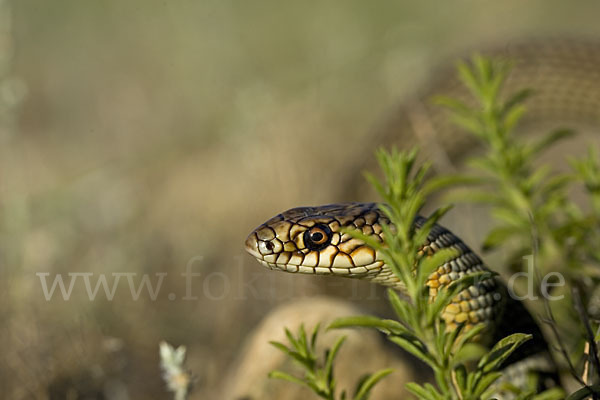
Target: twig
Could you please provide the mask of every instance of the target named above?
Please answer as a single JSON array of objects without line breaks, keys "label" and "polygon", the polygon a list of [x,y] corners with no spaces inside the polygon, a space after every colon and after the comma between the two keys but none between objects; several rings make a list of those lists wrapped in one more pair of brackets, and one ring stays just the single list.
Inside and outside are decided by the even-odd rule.
[{"label": "twig", "polygon": [[586,358],[582,375],[582,380],[587,384],[588,384],[589,372],[589,355],[590,349],[589,342],[586,341],[584,350],[584,354]]},{"label": "twig", "polygon": [[[555,346],[555,350],[559,351],[567,363],[571,375],[582,385],[592,390],[584,380],[580,377],[571,361],[567,350],[563,342],[557,327],[557,323],[547,297],[543,295],[542,296],[545,311],[547,318],[540,318],[542,322],[548,325],[552,331],[558,349]],[[541,280],[540,277],[540,272],[536,261],[539,250],[539,237],[536,225],[531,212],[529,214],[531,230],[532,250],[532,257],[533,269],[535,274],[534,278],[536,278],[535,287],[539,289]]]},{"label": "twig", "polygon": [[558,330],[556,321],[554,315],[546,298],[544,301],[545,310],[548,318],[542,318],[541,321],[549,326],[555,339],[558,349],[555,345],[555,350],[559,351],[567,363],[569,371],[574,378],[582,385],[588,387],[588,385],[581,378],[577,372],[569,357],[568,352],[562,341],[562,339]]},{"label": "twig", "polygon": [[572,294],[574,302],[574,306],[580,317],[581,321],[584,325],[587,341],[590,347],[589,352],[589,359],[593,367],[600,378],[600,360],[598,356],[598,350],[594,335],[590,323],[589,318],[585,309],[583,306],[580,294],[578,288],[574,287],[572,290]]},{"label": "twig", "polygon": [[459,400],[463,400],[462,392],[461,392],[459,383],[458,382],[455,369],[454,368],[451,372],[451,378],[453,386],[454,386],[455,392],[458,395],[459,399]]}]

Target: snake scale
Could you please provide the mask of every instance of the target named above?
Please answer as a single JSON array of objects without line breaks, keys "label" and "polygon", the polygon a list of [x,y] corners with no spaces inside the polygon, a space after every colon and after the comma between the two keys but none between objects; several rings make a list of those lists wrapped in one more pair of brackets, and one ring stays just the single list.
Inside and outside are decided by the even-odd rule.
[{"label": "snake scale", "polygon": [[[246,250],[267,268],[295,273],[330,275],[364,279],[402,290],[402,285],[373,249],[341,232],[340,228],[352,226],[381,239],[381,224],[388,222],[374,203],[348,203],[313,207],[294,208],[277,215],[260,226],[249,235],[246,244]],[[600,130],[600,42],[593,39],[554,38],[505,42],[481,47],[465,54],[477,53],[512,60],[513,68],[504,89],[507,94],[523,88],[533,88],[534,96],[527,104],[528,110],[519,127],[519,133],[533,133],[562,126],[596,131]],[[427,83],[399,104],[387,119],[374,130],[361,148],[373,147],[373,143],[386,146],[401,143],[403,148],[419,144],[424,154],[435,161],[434,166],[443,169],[452,168],[474,147],[474,139],[451,124],[441,108],[433,105],[430,100],[433,95],[444,94],[469,103],[469,93],[457,79],[453,63],[445,62],[433,70]],[[510,297],[504,284],[499,278],[493,278],[463,292],[446,308],[441,316],[451,328],[462,321],[468,325],[484,322],[488,325],[484,340],[490,344],[514,332],[530,333],[534,338],[517,350],[503,365],[503,379],[522,386],[528,372],[537,371],[542,388],[559,384],[558,375],[540,328],[522,303]],[[435,225],[422,252],[429,253],[451,246],[459,251],[457,257],[441,266],[429,278],[427,284],[433,297],[439,288],[468,273],[487,269],[479,257],[457,237],[445,228]],[[342,180],[337,197],[355,199],[368,192],[364,182],[356,178],[364,170],[374,170],[373,157],[363,156],[344,168],[347,175]],[[424,221],[420,216],[415,222],[417,227]]]},{"label": "snake scale", "polygon": [[[403,285],[386,264],[378,252],[359,239],[352,237],[344,229],[357,229],[379,241],[383,241],[382,224],[391,224],[375,203],[347,203],[312,207],[301,207],[288,210],[272,218],[253,231],[246,240],[246,250],[267,268],[293,273],[340,276],[368,280],[402,291]],[[496,277],[485,280],[459,293],[445,309],[440,317],[444,319],[449,329],[455,328],[457,324],[464,323],[467,329],[479,323],[485,323],[487,328],[482,335],[485,344],[492,344],[510,334],[519,332],[533,334],[533,339],[523,345],[503,364],[504,378],[520,386],[524,385],[525,371],[538,372],[542,387],[550,387],[558,383],[555,366],[548,352],[548,347],[537,324],[527,310],[518,300],[512,299],[503,283]],[[429,296],[435,296],[440,288],[468,274],[488,269],[481,259],[455,235],[440,225],[434,225],[421,252],[426,255],[430,255],[441,249],[452,248],[457,252],[455,257],[437,268],[428,278]],[[418,217],[414,223],[417,228],[421,227],[426,218]]]}]

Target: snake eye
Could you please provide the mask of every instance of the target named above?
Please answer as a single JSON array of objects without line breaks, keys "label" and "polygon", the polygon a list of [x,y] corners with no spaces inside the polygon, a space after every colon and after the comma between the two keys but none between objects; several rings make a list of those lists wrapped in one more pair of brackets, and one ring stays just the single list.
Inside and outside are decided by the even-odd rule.
[{"label": "snake eye", "polygon": [[329,227],[322,224],[318,224],[309,229],[310,230],[305,231],[303,239],[306,247],[311,250],[320,250],[328,246],[330,242],[331,238],[331,231]]}]

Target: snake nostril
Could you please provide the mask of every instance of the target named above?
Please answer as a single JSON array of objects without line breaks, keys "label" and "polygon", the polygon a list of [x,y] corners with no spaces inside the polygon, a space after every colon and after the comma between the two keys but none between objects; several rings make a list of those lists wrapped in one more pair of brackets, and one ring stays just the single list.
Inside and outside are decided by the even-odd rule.
[{"label": "snake nostril", "polygon": [[266,249],[270,251],[273,251],[274,247],[273,243],[271,242],[266,242],[265,245]]}]

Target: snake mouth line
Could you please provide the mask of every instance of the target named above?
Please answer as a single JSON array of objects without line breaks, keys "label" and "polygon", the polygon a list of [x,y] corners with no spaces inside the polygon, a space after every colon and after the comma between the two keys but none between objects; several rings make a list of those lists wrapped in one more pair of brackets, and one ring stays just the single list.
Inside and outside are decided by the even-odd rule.
[{"label": "snake mouth line", "polygon": [[259,261],[259,262],[264,260],[262,260],[263,255],[254,248],[254,246],[251,246],[247,245],[245,249],[245,250]]},{"label": "snake mouth line", "polygon": [[336,267],[310,266],[290,264],[285,264],[268,262],[257,257],[258,262],[264,266],[272,270],[279,270],[287,272],[322,275],[329,275],[333,274],[353,277],[379,273],[383,265],[383,261],[377,261],[371,264],[365,266],[347,267],[349,268],[341,267]]}]

